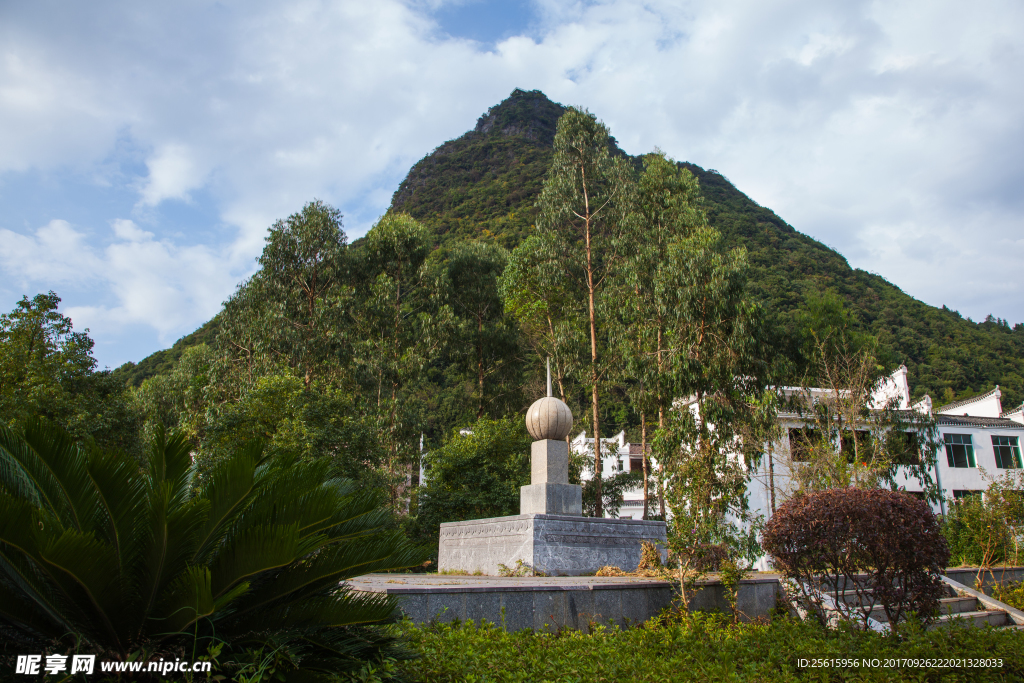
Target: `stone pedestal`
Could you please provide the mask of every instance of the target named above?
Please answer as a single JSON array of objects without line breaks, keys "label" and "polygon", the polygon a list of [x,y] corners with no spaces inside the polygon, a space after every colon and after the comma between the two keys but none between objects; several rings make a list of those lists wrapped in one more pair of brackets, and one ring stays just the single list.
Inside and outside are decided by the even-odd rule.
[{"label": "stone pedestal", "polygon": [[531,485],[521,487],[521,514],[582,515],[582,487],[568,483],[568,443],[562,440],[543,439],[533,442],[531,456]]},{"label": "stone pedestal", "polygon": [[666,527],[665,522],[582,517],[582,487],[568,482],[569,450],[565,439],[572,427],[572,414],[562,400],[551,397],[549,376],[549,396],[536,401],[528,410],[526,424],[534,439],[531,455],[531,485],[521,487],[521,515],[440,524],[439,571],[458,570],[495,576],[502,572],[501,564],[514,571],[519,560],[533,570],[552,576],[591,574],[604,566],[615,566],[627,571],[635,570],[641,558],[641,541],[654,541],[665,555]]},{"label": "stone pedestal", "polygon": [[521,487],[521,497],[520,514],[545,514],[569,516],[582,516],[582,494],[581,487],[577,485],[544,483],[525,486]]},{"label": "stone pedestal", "polygon": [[494,575],[500,574],[499,563],[514,570],[517,559],[548,576],[575,576],[593,573],[603,566],[616,566],[627,571],[635,570],[641,557],[641,541],[651,541],[664,548],[666,537],[665,522],[538,514],[521,515],[440,524],[439,571],[456,570]]}]

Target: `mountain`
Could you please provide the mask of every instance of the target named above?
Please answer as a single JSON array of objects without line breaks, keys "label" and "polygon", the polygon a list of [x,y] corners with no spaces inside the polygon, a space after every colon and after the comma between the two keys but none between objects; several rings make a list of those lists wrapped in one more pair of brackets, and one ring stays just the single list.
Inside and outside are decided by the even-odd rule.
[{"label": "mountain", "polygon": [[[932,307],[909,296],[878,275],[852,268],[842,255],[794,229],[769,209],[756,204],[716,171],[684,162],[684,166],[697,176],[704,194],[710,223],[721,231],[728,246],[746,246],[750,257],[752,290],[784,324],[810,294],[832,289],[844,298],[863,331],[876,335],[890,360],[907,364],[914,395],[930,394],[938,401],[985,392],[1000,383],[1006,408],[1024,401],[1024,324],[1011,327],[995,318],[975,324],[954,311]],[[518,91],[480,117],[474,130],[446,143],[415,164],[392,198],[392,209],[407,212],[433,229],[441,246],[455,239],[494,239],[511,249],[528,234],[535,214],[534,204],[551,158],[556,121],[565,109],[538,91]]]},{"label": "mountain", "polygon": [[[794,229],[772,211],[753,202],[719,172],[683,162],[697,176],[704,194],[710,223],[721,231],[728,247],[744,245],[750,254],[752,290],[783,326],[791,324],[793,313],[803,305],[809,294],[832,289],[844,298],[862,330],[876,335],[886,356],[894,363],[906,363],[915,397],[929,392],[938,403],[982,393],[1000,383],[1006,408],[1024,401],[1024,324],[1011,327],[992,316],[979,324],[963,318],[956,311],[924,305],[878,275],[852,268],[842,255]],[[538,91],[516,91],[481,117],[472,131],[443,144],[414,165],[393,196],[391,210],[407,212],[433,230],[442,249],[459,240],[476,239],[494,240],[511,250],[532,230],[536,202],[551,158],[556,123],[564,108]],[[145,359],[131,370],[136,378],[154,370],[159,363]],[[158,360],[165,363],[193,341],[185,338]],[[613,140],[612,153],[624,154]]]},{"label": "mountain", "polygon": [[211,343],[215,340],[218,328],[218,316],[215,316],[195,331],[177,340],[170,348],[157,351],[143,359],[138,363],[128,362],[120,366],[113,371],[114,376],[132,386],[139,386],[147,379],[156,375],[169,374],[186,349],[204,343]]}]

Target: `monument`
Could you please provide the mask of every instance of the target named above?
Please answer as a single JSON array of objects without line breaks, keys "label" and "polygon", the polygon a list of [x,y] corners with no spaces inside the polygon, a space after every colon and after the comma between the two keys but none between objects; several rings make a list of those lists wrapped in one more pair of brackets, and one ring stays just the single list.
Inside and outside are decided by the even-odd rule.
[{"label": "monument", "polygon": [[582,487],[568,482],[569,447],[566,438],[572,428],[572,413],[565,403],[552,396],[549,372],[547,396],[535,402],[527,411],[526,426],[534,440],[531,451],[531,484],[521,487],[520,515],[444,523],[440,526],[439,570],[500,575],[502,565],[515,570],[519,561],[535,571],[550,576],[591,574],[603,566],[615,566],[628,571],[635,570],[641,557],[641,541],[651,541],[663,548],[666,540],[666,524],[660,521],[582,517]]}]

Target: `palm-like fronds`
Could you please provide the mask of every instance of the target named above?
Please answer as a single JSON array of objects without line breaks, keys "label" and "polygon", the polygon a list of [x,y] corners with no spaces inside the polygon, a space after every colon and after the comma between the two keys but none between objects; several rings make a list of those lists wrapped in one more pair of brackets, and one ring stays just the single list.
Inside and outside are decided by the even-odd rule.
[{"label": "palm-like fronds", "polygon": [[388,527],[389,518],[377,495],[334,476],[329,462],[265,458],[259,445],[247,446],[196,482],[186,441],[178,436],[156,435],[145,470],[123,454],[83,449],[52,425],[35,420],[21,436],[0,424],[0,624],[23,641],[61,641],[121,659],[138,652],[150,656],[176,648],[205,653],[207,639],[227,642],[230,649],[285,648],[302,669],[312,672],[342,671],[395,646],[386,635],[365,627],[391,618],[396,606],[391,599],[351,593],[341,583],[362,573],[413,566],[422,560],[421,553]]}]

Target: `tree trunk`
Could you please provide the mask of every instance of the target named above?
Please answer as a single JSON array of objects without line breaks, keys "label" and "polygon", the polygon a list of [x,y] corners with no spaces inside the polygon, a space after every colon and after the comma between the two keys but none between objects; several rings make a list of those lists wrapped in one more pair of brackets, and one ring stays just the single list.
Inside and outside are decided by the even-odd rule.
[{"label": "tree trunk", "polygon": [[483,355],[482,324],[482,318],[478,318],[478,336],[477,340],[478,352],[478,381],[479,403],[477,417],[478,421],[482,417],[484,409],[484,378]]},{"label": "tree trunk", "polygon": [[[592,412],[593,417],[595,478],[595,488],[596,492],[595,517],[603,517],[602,484],[602,457],[600,445],[599,408],[596,327],[595,292],[591,245],[590,222],[588,217],[586,222],[585,235],[585,242],[587,265],[588,309],[590,326],[591,352]],[[589,217],[589,205],[586,213]],[[584,197],[586,202],[586,191]]]},{"label": "tree trunk", "polygon": [[[663,372],[663,345],[662,324],[660,318],[657,333],[657,362],[659,382],[658,395],[658,416],[659,430],[663,432],[665,425],[664,397],[662,391],[660,382]],[[659,513],[663,521],[666,520],[666,514],[663,487],[662,486],[663,463],[659,463],[659,475],[657,484],[657,491],[659,503]]]},{"label": "tree trunk", "polygon": [[642,460],[642,465],[644,481],[643,488],[643,512],[642,519],[647,520],[649,513],[648,499],[649,495],[648,469],[647,450],[647,435],[645,414],[641,412]]}]

